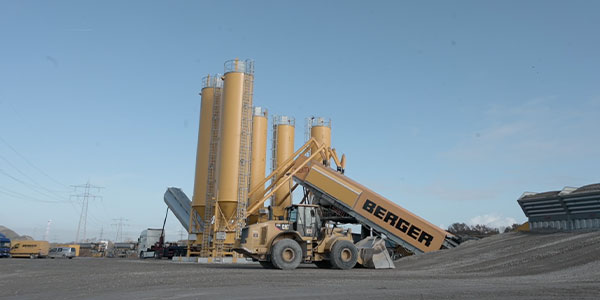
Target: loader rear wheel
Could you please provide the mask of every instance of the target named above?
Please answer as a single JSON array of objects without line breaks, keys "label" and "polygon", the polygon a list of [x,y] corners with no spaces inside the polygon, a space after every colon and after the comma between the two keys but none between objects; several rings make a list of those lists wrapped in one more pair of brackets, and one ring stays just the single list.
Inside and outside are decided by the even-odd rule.
[{"label": "loader rear wheel", "polygon": [[352,268],[356,265],[358,257],[358,251],[356,247],[352,242],[345,240],[336,241],[331,250],[330,257],[331,264],[334,268],[346,270]]},{"label": "loader rear wheel", "polygon": [[289,239],[282,239],[276,243],[272,248],[271,259],[272,262],[275,267],[284,270],[291,270],[297,268],[300,263],[302,259],[302,250],[299,244],[295,240]]},{"label": "loader rear wheel", "polygon": [[275,267],[271,261],[259,261],[259,263],[263,268],[268,269],[274,269]]}]

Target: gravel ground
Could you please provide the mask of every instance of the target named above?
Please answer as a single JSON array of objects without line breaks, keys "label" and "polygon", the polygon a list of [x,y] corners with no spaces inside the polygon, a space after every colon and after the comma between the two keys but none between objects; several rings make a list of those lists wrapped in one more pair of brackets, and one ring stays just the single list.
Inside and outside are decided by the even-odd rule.
[{"label": "gravel ground", "polygon": [[256,264],[244,265],[212,265],[173,263],[167,261],[79,258],[71,260],[29,259],[0,259],[0,299],[257,299],[273,298],[352,299],[376,298],[381,299],[600,299],[600,232],[577,234],[533,234],[511,233],[465,243],[458,248],[405,258],[398,261],[394,270],[381,270],[355,269],[347,271],[317,269],[310,264],[293,271],[267,270]]}]

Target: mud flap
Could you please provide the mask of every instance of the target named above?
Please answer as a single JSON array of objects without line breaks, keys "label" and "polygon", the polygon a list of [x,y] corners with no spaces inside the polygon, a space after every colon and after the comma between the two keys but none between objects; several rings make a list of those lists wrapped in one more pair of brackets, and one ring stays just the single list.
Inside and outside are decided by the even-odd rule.
[{"label": "mud flap", "polygon": [[383,239],[371,236],[364,239],[356,243],[355,245],[359,251],[359,256],[358,261],[362,266],[366,268],[377,269],[391,269],[396,268],[385,246],[385,242]]}]

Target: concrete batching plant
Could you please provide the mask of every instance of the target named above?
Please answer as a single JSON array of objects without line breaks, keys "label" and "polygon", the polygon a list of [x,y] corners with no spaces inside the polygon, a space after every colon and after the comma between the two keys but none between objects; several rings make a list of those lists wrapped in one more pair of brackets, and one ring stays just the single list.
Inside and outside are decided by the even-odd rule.
[{"label": "concrete batching plant", "polygon": [[[340,158],[332,147],[331,118],[313,117],[306,119],[305,135],[307,139],[303,146],[295,151],[295,131],[296,121],[293,116],[273,115],[272,122],[271,174],[266,175],[268,124],[268,111],[262,107],[253,107],[254,61],[234,59],[226,62],[224,75],[206,76],[203,81],[193,197],[191,203],[180,189],[170,187],[165,194],[165,201],[185,227],[189,227],[188,256],[200,256],[204,262],[236,261],[241,255],[260,261],[263,266],[285,269],[295,268],[301,262],[314,263],[321,267],[352,268],[357,262],[370,267],[393,267],[385,245],[382,239],[363,235],[367,232],[384,234],[388,244],[412,253],[420,253],[456,246],[455,240],[449,234],[345,176],[345,155]],[[337,224],[358,224],[362,226],[361,241],[355,244],[351,230],[338,228]],[[294,190],[302,188],[301,201],[293,201]]]}]

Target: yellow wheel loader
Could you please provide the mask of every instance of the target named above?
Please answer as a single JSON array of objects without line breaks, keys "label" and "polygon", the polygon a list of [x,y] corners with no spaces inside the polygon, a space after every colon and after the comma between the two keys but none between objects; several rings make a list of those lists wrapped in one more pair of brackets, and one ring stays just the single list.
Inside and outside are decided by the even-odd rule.
[{"label": "yellow wheel loader", "polygon": [[320,206],[299,204],[288,207],[285,220],[273,220],[255,224],[245,227],[242,231],[241,237],[236,246],[235,251],[260,262],[263,267],[288,270],[297,268],[300,263],[312,263],[322,268],[352,269],[360,259],[359,251],[353,242],[351,229],[344,229],[336,226],[332,223],[322,221],[322,214]]},{"label": "yellow wheel loader", "polygon": [[[288,207],[284,216],[268,217],[272,220],[252,224],[243,228],[234,248],[235,251],[260,262],[264,267],[275,267],[281,269],[294,269],[301,263],[313,263],[319,267],[331,267],[341,269],[351,269],[358,263],[367,268],[395,268],[389,252],[398,249],[394,253],[394,257],[428,252],[457,247],[460,241],[448,232],[412,213],[357,182],[344,175],[345,164],[343,158],[339,160],[335,151],[311,138],[308,142],[270,174],[249,193],[249,199],[260,199],[251,203],[246,211],[248,215],[256,214],[281,186],[295,184],[290,191],[301,185],[304,190],[304,198],[300,204]],[[338,227],[334,224],[351,224],[360,225],[365,232],[361,232],[362,240],[354,244],[351,230]],[[331,157],[334,161],[338,170],[330,168],[328,162]],[[264,188],[268,180],[272,180],[271,184]]]}]

